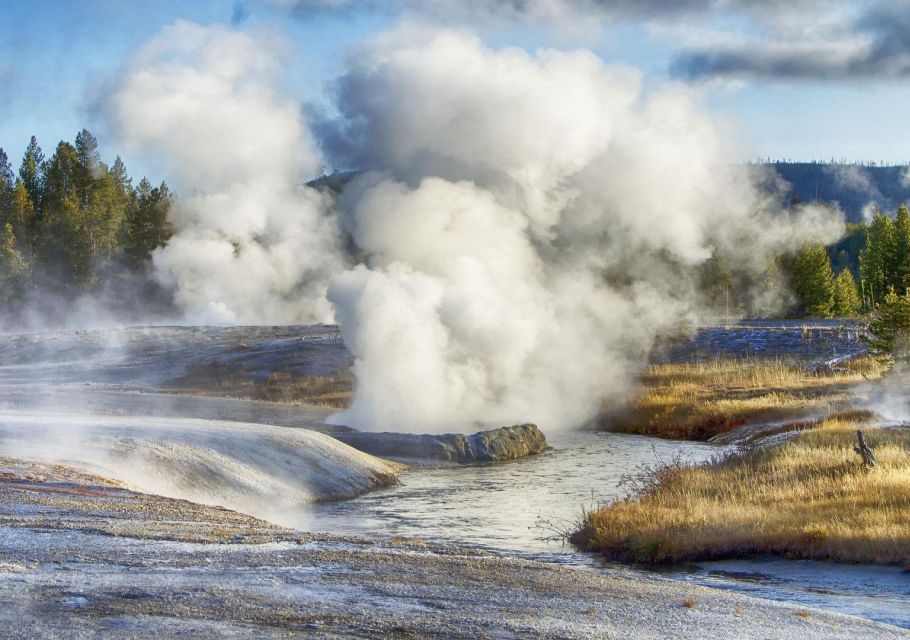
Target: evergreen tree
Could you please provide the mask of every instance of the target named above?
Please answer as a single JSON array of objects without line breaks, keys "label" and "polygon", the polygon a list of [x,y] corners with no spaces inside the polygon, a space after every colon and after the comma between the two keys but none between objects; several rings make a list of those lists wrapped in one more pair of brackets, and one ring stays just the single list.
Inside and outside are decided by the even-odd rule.
[{"label": "evergreen tree", "polygon": [[854,279],[850,270],[845,268],[840,273],[835,280],[834,297],[834,315],[837,317],[848,318],[857,316],[860,312],[861,306],[859,293]]},{"label": "evergreen tree", "polygon": [[118,233],[121,228],[131,201],[131,195],[123,191],[118,180],[111,174],[105,171],[103,175],[94,181],[88,207],[83,211],[86,223],[86,232],[89,236],[91,251],[95,261],[100,263],[111,258],[118,249],[119,240]]},{"label": "evergreen tree", "polygon": [[901,361],[906,361],[910,355],[910,343],[908,339],[910,335],[910,293],[899,295],[893,291],[889,291],[885,296],[873,314],[869,323],[866,341],[872,351],[879,354],[892,356]]},{"label": "evergreen tree", "polygon": [[12,169],[8,157],[4,150],[0,147],[0,223],[5,222],[9,217],[12,204],[13,187],[14,185]]},{"label": "evergreen tree", "polygon": [[127,264],[134,268],[143,266],[154,250],[164,245],[173,233],[173,230],[168,217],[171,201],[169,189],[163,181],[159,187],[153,188],[147,179],[143,178],[137,187],[132,205],[127,212],[123,230],[123,253]]},{"label": "evergreen tree", "polygon": [[3,234],[0,238],[0,304],[7,306],[22,300],[25,294],[28,275],[28,265],[18,249],[16,240],[11,223],[5,223]]},{"label": "evergreen tree", "polygon": [[717,311],[726,313],[730,301],[729,297],[733,282],[732,262],[727,254],[717,252],[701,266],[701,289],[704,293],[710,306]]},{"label": "evergreen tree", "polygon": [[781,261],[777,258],[772,258],[759,276],[757,281],[752,287],[752,293],[750,303],[750,312],[753,317],[765,317],[779,313],[783,302],[787,296],[787,290],[781,267]]},{"label": "evergreen tree", "polygon": [[896,234],[894,222],[886,215],[879,211],[873,217],[867,228],[866,237],[866,243],[860,254],[860,272],[865,294],[869,297],[870,304],[874,306],[883,299],[889,288],[891,281],[891,271],[894,264],[895,238]]},{"label": "evergreen tree", "polygon": [[905,292],[910,286],[910,212],[905,204],[901,204],[894,220],[895,234],[894,247],[892,255],[892,264],[890,270],[891,277],[889,283],[897,292]]},{"label": "evergreen tree", "polygon": [[31,136],[30,141],[23,158],[19,171],[19,176],[37,210],[42,206],[43,185],[44,155],[39,145],[35,136]]},{"label": "evergreen tree", "polygon": [[5,151],[0,147],[0,183],[5,183],[6,187],[11,189],[14,184],[14,176],[11,164]]},{"label": "evergreen tree", "polygon": [[834,279],[830,261],[824,246],[820,244],[807,243],[802,246],[794,258],[791,269],[791,285],[799,303],[800,314],[807,317],[817,317],[826,318],[832,316],[834,304]]},{"label": "evergreen tree", "polygon": [[133,189],[132,184],[132,180],[128,174],[125,166],[120,156],[118,155],[110,169],[109,173],[116,182],[120,189],[127,195],[131,193]]},{"label": "evergreen tree", "polygon": [[76,135],[75,148],[78,161],[78,170],[76,174],[76,187],[80,204],[83,209],[89,209],[92,193],[92,188],[96,179],[101,171],[101,160],[99,152],[97,139],[87,130],[83,129]]},{"label": "evergreen tree", "polygon": [[80,205],[77,187],[81,167],[75,147],[67,142],[60,142],[54,155],[47,164],[46,177],[45,204],[39,224],[37,253],[42,274],[54,287],[74,293],[73,286],[79,287],[90,282],[92,261],[92,238],[88,228],[86,213]]},{"label": "evergreen tree", "polygon": [[34,248],[34,237],[36,222],[36,214],[34,205],[29,194],[21,180],[16,180],[12,192],[9,212],[6,220],[12,227],[14,234],[18,241],[19,251],[30,257]]}]

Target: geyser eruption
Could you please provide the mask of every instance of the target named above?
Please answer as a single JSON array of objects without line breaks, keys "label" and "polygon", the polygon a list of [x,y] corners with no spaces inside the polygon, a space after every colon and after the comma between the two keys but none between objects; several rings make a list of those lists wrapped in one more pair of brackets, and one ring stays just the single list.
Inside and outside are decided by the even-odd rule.
[{"label": "geyser eruption", "polygon": [[674,330],[697,313],[692,269],[721,249],[758,268],[770,254],[810,239],[833,240],[841,230],[838,219],[811,208],[790,220],[775,214],[776,202],[758,189],[743,169],[733,165],[724,133],[700,109],[690,90],[676,84],[645,94],[638,72],[607,66],[590,52],[490,50],[472,35],[399,30],[381,38],[354,57],[337,85],[339,119],[321,125],[332,162],[375,169],[351,183],[339,202],[342,224],[364,256],[364,264],[334,278],[328,294],[355,360],[358,388],[351,408],[336,418],[342,423],[378,429],[461,430],[533,420],[548,429],[578,425],[596,415],[604,401],[624,395],[658,335]]},{"label": "geyser eruption", "polygon": [[169,162],[183,196],[177,237],[154,257],[156,269],[191,318],[227,322],[306,322],[334,315],[353,354],[358,385],[352,406],[335,420],[364,429],[473,432],[480,426],[535,422],[546,429],[574,426],[596,415],[605,401],[624,395],[657,337],[699,317],[694,269],[720,250],[735,257],[741,270],[760,269],[768,256],[806,240],[831,241],[841,232],[840,220],[825,210],[810,207],[788,214],[734,160],[728,133],[710,120],[689,88],[674,84],[646,92],[635,69],[610,66],[588,51],[490,49],[470,33],[404,28],[386,33],[352,54],[334,89],[337,114],[314,123],[313,132],[334,167],[361,170],[335,201],[300,184],[320,161],[297,108],[275,88],[276,53],[248,35],[178,22],[155,39],[128,65],[111,97],[110,113],[126,141]]},{"label": "geyser eruption", "polygon": [[107,117],[126,146],[166,166],[171,184],[176,184],[180,200],[176,210],[177,233],[167,245],[153,256],[158,279],[174,290],[176,300],[191,321],[222,323],[283,323],[323,321],[332,318],[324,293],[330,275],[343,267],[334,224],[329,215],[327,197],[302,184],[315,175],[320,160],[296,102],[277,92],[280,51],[260,38],[217,26],[205,27],[181,21],[163,30],[129,61],[107,99]]}]

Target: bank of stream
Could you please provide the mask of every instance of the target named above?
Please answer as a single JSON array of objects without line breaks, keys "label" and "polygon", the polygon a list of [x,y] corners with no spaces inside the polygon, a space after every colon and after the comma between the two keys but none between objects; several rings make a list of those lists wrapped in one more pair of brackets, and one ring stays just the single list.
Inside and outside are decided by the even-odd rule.
[{"label": "bank of stream", "polygon": [[577,519],[583,509],[598,503],[622,498],[628,492],[621,479],[642,469],[679,456],[693,463],[723,454],[727,448],[703,443],[671,441],[606,432],[574,431],[548,434],[553,449],[540,456],[500,464],[419,468],[404,475],[399,486],[379,490],[349,501],[313,506],[298,513],[295,525],[304,530],[350,534],[410,537],[468,545],[542,561],[584,567],[610,572],[643,572],[792,603],[850,614],[910,628],[910,574],[899,568],[837,565],[833,563],[763,559],[705,563],[664,568],[631,567],[604,562],[595,554],[583,553],[553,537],[554,531],[544,523],[568,524]]}]

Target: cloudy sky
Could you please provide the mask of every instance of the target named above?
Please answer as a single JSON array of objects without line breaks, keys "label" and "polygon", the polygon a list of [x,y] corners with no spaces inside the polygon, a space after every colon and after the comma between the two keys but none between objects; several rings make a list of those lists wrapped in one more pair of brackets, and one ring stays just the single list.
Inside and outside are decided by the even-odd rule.
[{"label": "cloudy sky", "polygon": [[[290,52],[284,74],[287,90],[305,105],[325,105],[326,86],[353,45],[404,20],[474,30],[492,47],[592,49],[606,61],[635,66],[654,84],[672,80],[692,85],[718,117],[734,120],[742,133],[744,154],[754,157],[805,159],[830,158],[898,163],[910,162],[910,147],[904,123],[910,118],[910,0],[853,2],[848,0],[676,0],[243,0],[152,0],[140,4],[117,0],[5,0],[0,25],[0,144],[17,163],[29,135],[36,134],[46,151],[84,126],[98,131],[105,144],[97,97],[125,58],[160,29],[178,19],[268,33],[277,41],[284,41]],[[143,170],[141,158],[128,158],[133,169]]]}]

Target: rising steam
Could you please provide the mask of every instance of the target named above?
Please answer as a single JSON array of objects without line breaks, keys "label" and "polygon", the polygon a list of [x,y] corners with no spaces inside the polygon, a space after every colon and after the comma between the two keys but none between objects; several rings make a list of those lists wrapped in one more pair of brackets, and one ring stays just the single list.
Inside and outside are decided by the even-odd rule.
[{"label": "rising steam", "polygon": [[316,172],[320,161],[297,104],[276,91],[281,50],[249,35],[216,26],[206,27],[180,21],[151,40],[127,65],[108,99],[108,117],[126,146],[162,164],[181,198],[176,210],[177,236],[153,257],[159,280],[175,291],[175,298],[192,322],[237,323],[263,322],[273,324],[322,321],[332,317],[324,293],[330,274],[343,268],[334,225],[328,214],[326,197],[302,184]]},{"label": "rising steam", "polygon": [[112,98],[114,118],[128,143],[160,154],[185,180],[178,236],[154,258],[161,279],[172,285],[188,315],[230,322],[306,322],[326,316],[325,288],[354,360],[358,386],[352,407],[335,419],[360,428],[404,430],[470,430],[480,425],[535,421],[545,428],[573,427],[596,415],[605,401],[624,396],[657,337],[699,317],[694,269],[720,250],[735,257],[741,270],[760,270],[767,257],[805,240],[833,241],[841,231],[841,222],[827,211],[810,207],[788,214],[732,159],[742,156],[728,144],[730,132],[711,121],[689,88],[674,84],[646,92],[637,70],[607,65],[590,51],[492,49],[468,33],[404,28],[385,34],[353,53],[335,88],[337,116],[312,123],[318,142],[334,167],[364,171],[345,186],[336,203],[299,184],[319,161],[297,110],[276,92],[270,77],[275,55],[249,35],[179,23],[154,40],[126,70]]}]

